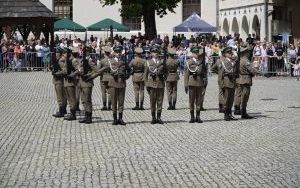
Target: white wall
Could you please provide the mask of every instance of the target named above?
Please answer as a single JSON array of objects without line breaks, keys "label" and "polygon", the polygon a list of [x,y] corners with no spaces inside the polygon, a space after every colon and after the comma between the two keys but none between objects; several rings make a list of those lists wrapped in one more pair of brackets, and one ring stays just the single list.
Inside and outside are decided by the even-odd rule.
[{"label": "white wall", "polygon": [[216,1],[218,0],[202,0],[201,5],[201,18],[211,25],[216,27],[216,18],[217,12],[216,12],[217,10],[216,5]]},{"label": "white wall", "polygon": [[52,10],[53,8],[53,0],[38,0],[45,5],[48,9]]}]

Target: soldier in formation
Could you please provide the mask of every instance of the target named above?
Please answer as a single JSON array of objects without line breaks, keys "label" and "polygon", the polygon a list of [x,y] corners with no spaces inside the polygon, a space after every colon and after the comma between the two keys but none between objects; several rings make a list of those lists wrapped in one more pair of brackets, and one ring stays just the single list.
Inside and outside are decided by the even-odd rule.
[{"label": "soldier in formation", "polygon": [[[151,124],[163,124],[165,123],[161,120],[162,108],[164,93],[165,81],[164,74],[166,70],[165,69],[164,62],[159,58],[159,54],[160,50],[156,47],[155,47],[151,49],[151,51],[152,59],[148,60],[147,62],[147,66],[145,66],[144,75],[144,79],[150,98],[151,113],[152,119]],[[157,114],[157,119],[156,117]]]},{"label": "soldier in formation", "polygon": [[[111,97],[109,93],[109,90],[108,83],[111,77],[110,70],[111,69],[106,69],[100,76],[100,82],[103,106],[101,109],[103,111],[107,110],[111,110]],[[100,61],[99,66],[100,64],[100,69],[104,67],[109,67],[109,62],[112,61],[111,53],[112,51],[110,47],[109,46],[105,46],[103,49],[104,53],[104,58]]]},{"label": "soldier in formation", "polygon": [[[201,123],[203,122],[200,117],[200,113],[201,103],[203,95],[204,89],[204,80],[203,80],[205,73],[204,67],[205,67],[203,59],[205,57],[201,56],[203,57],[200,56],[203,55],[203,49],[200,50],[198,47],[194,47],[191,49],[192,55],[192,56],[186,63],[184,76],[184,80],[185,92],[189,94],[189,106],[191,118],[189,122],[191,123],[198,122],[196,123]],[[196,119],[195,116],[195,105],[196,107]]]},{"label": "soldier in formation", "polygon": [[144,110],[144,83],[143,76],[146,64],[146,62],[141,56],[143,52],[143,49],[139,47],[136,47],[135,50],[135,54],[136,54],[135,58],[131,61],[129,66],[130,66],[132,74],[133,87],[134,91],[135,99],[135,107],[131,110]]},{"label": "soldier in formation", "polygon": [[[129,66],[122,60],[121,55],[123,48],[120,46],[114,48],[114,52],[115,56],[109,63],[109,66],[111,77],[110,77],[108,85],[110,89],[110,93],[112,101],[113,121],[112,125],[126,125],[126,124],[123,120],[124,100],[125,100],[126,80],[129,78],[130,74]],[[117,118],[117,113],[119,116],[119,118]]]},{"label": "soldier in formation", "polygon": [[61,48],[57,48],[56,51],[56,62],[53,66],[52,74],[53,76],[52,83],[54,84],[57,101],[59,108],[58,112],[52,115],[55,117],[58,118],[64,117],[64,115],[68,112],[66,111],[67,101],[64,88],[64,71],[66,64],[66,59],[67,54],[65,50]]},{"label": "soldier in formation", "polygon": [[167,71],[167,77],[166,81],[167,93],[169,105],[168,110],[174,110],[176,109],[177,93],[177,88],[179,77],[179,62],[175,55],[176,55],[176,49],[172,48],[169,48],[168,50],[169,58],[168,58],[166,63]]}]

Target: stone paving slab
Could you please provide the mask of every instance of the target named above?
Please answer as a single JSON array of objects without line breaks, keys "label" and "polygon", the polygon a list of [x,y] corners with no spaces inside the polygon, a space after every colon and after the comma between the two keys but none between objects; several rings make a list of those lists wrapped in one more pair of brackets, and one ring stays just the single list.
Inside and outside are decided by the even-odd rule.
[{"label": "stone paving slab", "polygon": [[231,122],[223,122],[223,115],[217,112],[217,80],[215,76],[209,78],[209,83],[204,105],[208,110],[201,113],[204,124],[189,124],[188,96],[184,92],[182,79],[179,83],[178,103],[176,111],[167,111],[167,97],[165,96],[163,115],[164,125],[150,125],[149,97],[146,92],[145,111],[132,111],[131,107],[135,106],[131,80],[127,81],[124,119],[128,123],[126,127],[120,126],[112,126],[112,113],[108,111],[104,112],[100,110],[101,99],[99,78],[95,80],[95,86],[93,92],[94,123],[89,125],[80,124],[76,121],[69,122],[51,117],[57,108],[51,74],[40,72],[0,73],[0,187],[273,187],[300,187],[300,83],[290,78],[256,78],[253,85],[249,105],[249,113],[257,119]]}]

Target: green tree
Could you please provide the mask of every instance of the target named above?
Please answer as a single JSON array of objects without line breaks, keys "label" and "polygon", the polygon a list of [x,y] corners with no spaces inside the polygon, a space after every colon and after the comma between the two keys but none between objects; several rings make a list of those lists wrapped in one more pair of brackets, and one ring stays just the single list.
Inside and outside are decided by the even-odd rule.
[{"label": "green tree", "polygon": [[174,13],[174,8],[176,8],[178,3],[182,1],[180,0],[99,0],[101,1],[99,2],[103,4],[103,6],[108,6],[113,5],[119,3],[122,5],[120,10],[121,16],[127,18],[136,17],[140,17],[143,19],[145,28],[145,34],[148,39],[152,39],[156,36],[157,32],[156,27],[155,14],[160,15],[158,16],[162,17],[167,14],[167,11]]}]

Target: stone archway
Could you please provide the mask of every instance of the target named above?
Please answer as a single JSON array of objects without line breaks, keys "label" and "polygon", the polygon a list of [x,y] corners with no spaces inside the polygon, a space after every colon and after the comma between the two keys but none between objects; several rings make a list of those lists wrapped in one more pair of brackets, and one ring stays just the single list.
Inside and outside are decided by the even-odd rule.
[{"label": "stone archway", "polygon": [[232,35],[237,34],[239,34],[239,27],[238,22],[236,17],[234,17],[232,21],[231,33]]},{"label": "stone archway", "polygon": [[243,16],[242,20],[241,29],[241,37],[244,39],[246,39],[249,33],[249,26],[248,21],[246,16]]},{"label": "stone archway", "polygon": [[260,27],[261,29],[260,25],[262,25],[260,23],[257,15],[256,14],[253,18],[252,27],[252,33],[254,33],[258,39],[259,37],[260,39]]},{"label": "stone archway", "polygon": [[222,34],[226,36],[229,34],[229,24],[227,18],[225,18],[223,22],[222,29],[223,27],[222,32]]}]

